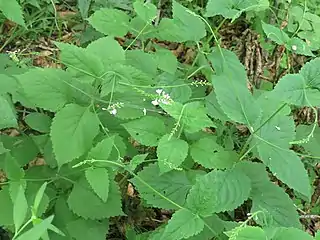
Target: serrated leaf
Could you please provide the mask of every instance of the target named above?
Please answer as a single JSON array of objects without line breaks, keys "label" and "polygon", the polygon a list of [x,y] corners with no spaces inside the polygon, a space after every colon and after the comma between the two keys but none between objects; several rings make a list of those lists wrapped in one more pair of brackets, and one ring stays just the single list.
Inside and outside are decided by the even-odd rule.
[{"label": "serrated leaf", "polygon": [[228,50],[224,49],[221,52],[217,49],[207,57],[212,63],[217,75],[213,76],[213,83],[217,99],[221,107],[228,117],[233,120],[248,125],[250,129],[260,116],[261,111],[255,100],[247,88],[247,79],[244,67],[240,62],[236,55]]},{"label": "serrated leaf", "polygon": [[275,235],[273,236],[272,240],[288,240],[286,239],[295,240],[313,240],[313,237],[310,235],[308,233],[296,228],[278,228]]},{"label": "serrated leaf", "polygon": [[[311,192],[308,175],[301,160],[296,153],[289,149],[290,144],[288,143],[295,139],[295,128],[293,119],[290,117],[284,116],[277,114],[263,125],[259,131],[254,136],[255,141],[260,158],[270,169],[275,176],[290,187],[304,195],[310,200]],[[266,120],[264,116],[261,122],[257,122],[259,126]]]},{"label": "serrated leaf", "polygon": [[111,153],[115,143],[115,137],[113,136],[104,139],[91,149],[88,155],[88,158],[91,158],[101,160],[107,160],[109,157]]},{"label": "serrated leaf", "polygon": [[48,115],[41,113],[35,112],[27,115],[24,120],[29,126],[30,127],[35,130],[41,132],[46,133],[50,132],[50,128],[52,120]]},{"label": "serrated leaf", "polygon": [[6,177],[11,180],[16,181],[21,179],[24,177],[24,173],[23,169],[21,169],[17,161],[14,157],[11,156],[11,154],[6,154],[4,165],[4,170],[6,174]]},{"label": "serrated leaf", "polygon": [[221,120],[223,122],[229,121],[230,120],[228,117],[221,108],[220,104],[219,104],[217,99],[216,94],[213,90],[205,99],[205,104],[208,115],[212,117],[213,118]]},{"label": "serrated leaf", "polygon": [[[167,198],[183,207],[185,202],[186,196],[188,192],[191,187],[191,183],[187,177],[185,171],[178,171],[174,170],[160,175],[159,167],[155,164],[151,164],[138,173],[138,177],[134,177],[134,178],[130,180],[138,190],[141,197],[146,200],[147,203],[159,208],[170,209],[178,209],[177,206],[164,199]],[[139,180],[140,178],[148,184],[152,188],[150,188],[144,184]]]},{"label": "serrated leaf", "polygon": [[40,220],[42,221],[38,224],[37,224],[32,228],[18,237],[17,236],[16,240],[39,240],[47,230],[48,229],[49,229],[54,216],[50,216],[44,220]]},{"label": "serrated leaf", "polygon": [[37,214],[38,210],[42,200],[45,196],[45,191],[47,186],[47,182],[43,183],[37,192],[37,193],[34,200],[33,207],[34,214]]},{"label": "serrated leaf", "polygon": [[94,76],[99,77],[104,73],[104,68],[102,63],[98,57],[85,49],[74,45],[64,43],[56,42],[55,41],[55,45],[61,50],[61,60],[63,64],[64,64],[73,70],[74,70],[86,73],[86,74],[90,74]]},{"label": "serrated leaf", "polygon": [[100,239],[105,239],[106,235],[108,232],[109,227],[108,220],[98,221],[79,219],[75,220],[67,223],[67,229],[70,234],[73,238],[77,240]]},{"label": "serrated leaf", "polygon": [[38,107],[55,112],[62,108],[68,101],[68,91],[69,87],[66,82],[71,78],[69,74],[64,71],[60,69],[49,69],[51,68],[44,69],[36,68],[38,69],[33,69],[17,77],[22,87],[23,93],[31,103]]},{"label": "serrated leaf", "polygon": [[310,61],[304,65],[301,69],[299,73],[303,76],[308,87],[309,88],[317,88],[319,92],[320,86],[320,68],[319,66],[320,62],[320,58],[316,58],[316,59]]},{"label": "serrated leaf", "polygon": [[148,153],[144,154],[135,155],[130,161],[129,166],[129,168],[132,170],[130,171],[135,171],[135,170],[137,167],[139,165],[144,162],[144,161],[148,155]]},{"label": "serrated leaf", "polygon": [[214,0],[209,0],[206,7],[206,16],[209,17],[218,15],[222,15],[225,19],[226,18],[234,19],[240,16],[242,12],[249,11],[261,11],[267,9],[269,6],[269,1],[265,0],[228,0],[224,1]]},{"label": "serrated leaf", "polygon": [[157,149],[158,162],[161,174],[162,173],[164,173],[174,169],[177,169],[180,165],[186,158],[188,154],[188,149],[189,147],[187,142],[183,140],[172,137],[168,134],[165,134],[160,140]]},{"label": "serrated leaf", "polygon": [[65,106],[62,110],[57,113],[53,120],[50,134],[53,146],[53,149],[56,156],[59,167],[66,163],[70,162],[74,159],[81,156],[83,154],[91,147],[94,137],[98,134],[99,130],[99,122],[96,115],[91,112],[89,108],[84,107],[74,104],[70,104]]},{"label": "serrated leaf", "polygon": [[3,226],[11,226],[14,224],[13,215],[13,203],[10,197],[9,190],[9,188],[7,187],[3,187],[0,192],[0,203],[1,201],[0,208],[0,213],[1,211],[0,218],[0,224]]},{"label": "serrated leaf", "polygon": [[172,217],[169,221],[167,226],[165,228],[164,232],[162,236],[163,239],[174,240],[186,239],[199,233],[202,231],[204,227],[204,223],[202,219],[196,214],[194,214],[190,211],[186,209],[180,209],[172,215]]},{"label": "serrated leaf", "polygon": [[140,143],[147,146],[157,146],[160,139],[166,132],[165,126],[163,121],[160,118],[152,116],[146,116],[139,119],[131,121],[122,125],[130,134],[132,137]]},{"label": "serrated leaf", "polygon": [[92,188],[95,193],[101,198],[103,202],[106,202],[108,198],[109,190],[109,185],[110,185],[109,181],[109,177],[108,170],[104,168],[96,168],[92,169],[88,169],[85,171],[85,175],[88,182]]},{"label": "serrated leaf", "polygon": [[176,71],[178,66],[178,62],[176,57],[170,50],[163,48],[158,48],[155,53],[155,56],[157,59],[158,68],[162,70],[171,74],[174,74]]},{"label": "serrated leaf", "polygon": [[203,216],[209,216],[215,213],[232,210],[236,208],[241,205],[244,201],[248,199],[251,189],[251,183],[249,178],[245,174],[240,171],[235,169],[224,171],[214,170],[207,174],[198,178],[196,183],[191,189],[187,198],[187,204],[188,208],[197,213]]},{"label": "serrated leaf", "polygon": [[[123,215],[121,207],[121,195],[117,183],[110,177],[109,181],[110,183],[108,199],[105,203],[92,191],[90,186],[85,177],[81,177],[74,185],[67,202],[70,209],[76,214],[86,219],[102,219],[110,217]],[[81,199],[81,201],[78,200]]]},{"label": "serrated leaf", "polygon": [[87,18],[89,9],[91,2],[91,0],[77,0],[79,9],[80,11],[80,13],[83,19]]},{"label": "serrated leaf", "polygon": [[15,110],[13,105],[8,95],[0,95],[0,113],[1,117],[0,122],[0,129],[8,128],[12,127],[14,128],[18,127]]},{"label": "serrated leaf", "polygon": [[262,27],[267,37],[276,43],[280,45],[283,45],[287,43],[290,39],[289,37],[284,31],[277,27],[270,24],[269,24],[262,22]]},{"label": "serrated leaf", "polygon": [[238,155],[233,151],[226,151],[222,146],[218,145],[215,138],[205,137],[207,138],[202,138],[193,144],[190,149],[190,154],[194,160],[203,166],[207,168],[212,169],[216,168],[219,169],[230,168],[236,163],[238,159]]},{"label": "serrated leaf", "polygon": [[264,231],[260,227],[246,226],[244,227],[239,227],[232,230],[228,232],[229,238],[230,236],[229,240],[266,240],[267,238],[267,236]]},{"label": "serrated leaf", "polygon": [[180,103],[176,102],[173,103],[168,105],[160,104],[163,109],[170,115],[179,122],[179,125],[183,127],[185,131],[191,133],[199,131],[207,127],[213,126],[213,122],[210,119],[206,114],[206,111],[204,106],[202,102],[198,101],[194,101],[196,102],[191,102],[184,105]]},{"label": "serrated leaf", "polygon": [[147,23],[150,23],[156,18],[157,14],[157,7],[153,4],[149,2],[145,2],[141,0],[138,0],[133,3],[133,6],[136,13],[141,19]]},{"label": "serrated leaf", "polygon": [[306,56],[310,56],[314,57],[315,56],[312,52],[310,48],[306,42],[299,38],[295,37],[292,37],[286,44],[286,48],[290,51],[296,54],[304,55]]},{"label": "serrated leaf", "polygon": [[132,50],[126,52],[126,63],[139,70],[153,77],[154,76],[156,76],[157,72],[157,64],[153,56],[154,55],[152,55],[141,50]]},{"label": "serrated leaf", "polygon": [[[308,141],[300,144],[304,147],[304,149],[313,155],[319,157],[320,155],[320,148],[319,150],[320,142],[320,129],[318,126],[313,133],[313,136]],[[297,140],[299,141],[300,140],[306,139],[309,134],[313,131],[313,126],[311,125],[298,125],[298,127],[296,129],[297,134],[296,139]]]},{"label": "serrated leaf", "polygon": [[13,211],[13,217],[15,228],[16,233],[20,228],[24,222],[27,214],[28,207],[27,200],[25,196],[25,192],[23,187],[20,185],[17,195],[14,202]]},{"label": "serrated leaf", "polygon": [[0,9],[3,14],[10,20],[24,27],[26,27],[21,6],[19,4],[16,0],[9,0],[11,1],[4,0],[0,0]]},{"label": "serrated leaf", "polygon": [[101,8],[103,9],[97,10],[93,15],[92,14],[88,20],[91,25],[98,31],[105,34],[105,35],[118,36],[124,36],[129,30],[129,16],[123,11],[122,11],[115,9]]}]

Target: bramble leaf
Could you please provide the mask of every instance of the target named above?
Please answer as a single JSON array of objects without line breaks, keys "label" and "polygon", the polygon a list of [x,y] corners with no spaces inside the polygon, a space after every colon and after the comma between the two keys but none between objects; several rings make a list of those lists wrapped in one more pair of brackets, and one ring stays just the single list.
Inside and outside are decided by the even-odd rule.
[{"label": "bramble leaf", "polygon": [[91,147],[94,137],[98,134],[99,130],[99,123],[97,117],[91,112],[89,108],[84,107],[74,104],[70,104],[65,106],[62,110],[57,113],[53,120],[50,134],[53,146],[53,148],[59,167],[66,163],[70,162],[76,158],[80,157],[83,154]]},{"label": "bramble leaf", "polygon": [[109,177],[108,170],[103,168],[95,168],[93,169],[88,169],[85,171],[85,175],[88,182],[92,188],[95,193],[105,202],[107,201],[109,192]]},{"label": "bramble leaf", "polygon": [[158,162],[161,174],[162,173],[164,173],[174,169],[177,169],[180,165],[186,158],[188,154],[188,149],[189,147],[187,142],[183,140],[172,137],[168,134],[165,134],[160,140],[157,149]]},{"label": "bramble leaf", "polygon": [[196,183],[191,189],[187,198],[187,205],[192,211],[204,216],[209,216],[215,213],[232,210],[236,208],[241,205],[244,201],[248,199],[251,189],[251,185],[250,180],[245,174],[240,171],[235,169],[224,171],[214,170],[207,174],[198,178]]},{"label": "bramble leaf", "polygon": [[[130,180],[138,190],[141,197],[146,200],[147,203],[159,208],[170,209],[179,209],[172,202],[179,204],[180,206],[184,205],[187,193],[191,187],[191,183],[187,177],[185,171],[180,171],[174,170],[160,175],[159,167],[155,164],[151,164],[139,172],[137,176]],[[150,186],[152,187],[152,189],[145,185],[139,180],[140,178]],[[161,196],[164,196],[172,201],[171,203]]]},{"label": "bramble leaf", "polygon": [[186,239],[199,233],[203,230],[204,226],[204,223],[202,219],[196,214],[194,214],[190,211],[186,209],[180,209],[172,215],[172,216],[164,230],[164,232],[162,236],[163,239],[174,240]]}]

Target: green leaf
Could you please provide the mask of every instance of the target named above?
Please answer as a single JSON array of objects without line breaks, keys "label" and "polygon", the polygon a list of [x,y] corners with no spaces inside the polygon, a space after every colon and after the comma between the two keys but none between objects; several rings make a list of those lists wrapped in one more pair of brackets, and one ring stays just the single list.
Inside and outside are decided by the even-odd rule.
[{"label": "green leaf", "polygon": [[262,22],[262,27],[267,37],[276,43],[280,45],[283,45],[289,42],[290,39],[288,35],[283,31],[279,28],[274,26],[273,25]]},{"label": "green leaf", "polygon": [[14,128],[18,127],[15,110],[13,105],[11,101],[7,95],[0,95],[0,113],[1,117],[0,122],[0,129],[8,128],[12,127]]},{"label": "green leaf", "polygon": [[242,12],[249,11],[261,11],[267,9],[269,6],[269,1],[265,0],[229,0],[223,1],[213,0],[209,0],[206,7],[206,17],[210,17],[218,15],[222,15],[225,19],[226,18],[234,19],[240,16]]},{"label": "green leaf", "polygon": [[[313,133],[313,135],[310,139],[310,140],[301,144],[304,148],[307,151],[313,155],[319,157],[320,155],[320,148],[319,150],[320,142],[320,129],[318,126]],[[313,126],[311,125],[298,125],[298,127],[296,129],[297,134],[296,139],[297,140],[299,141],[300,140],[306,139],[309,134],[313,131]]]},{"label": "green leaf", "polygon": [[247,88],[247,79],[244,67],[240,62],[236,55],[228,50],[223,49],[221,53],[217,48],[208,58],[212,63],[217,75],[213,77],[213,83],[217,99],[221,107],[230,119],[248,125],[250,129],[260,116],[261,111],[255,100]]},{"label": "green leaf", "polygon": [[[282,114],[278,114],[268,120],[254,136],[255,141],[260,158],[270,169],[273,174],[279,179],[290,187],[304,195],[310,200],[311,192],[308,175],[301,160],[296,153],[289,149],[290,145],[289,143],[295,139],[295,128],[293,119],[290,117],[280,115]],[[268,116],[264,116],[261,122],[258,121],[256,127],[261,126],[268,118]]]},{"label": "green leaf", "polygon": [[73,70],[80,71],[86,74],[92,75],[98,77],[100,77],[104,72],[104,68],[102,63],[98,57],[85,49],[69,44],[57,42],[55,42],[55,44],[61,51],[61,60],[63,64],[64,64]]},{"label": "green leaf", "polygon": [[10,150],[6,149],[3,144],[4,143],[0,142],[0,155],[6,153],[6,152],[10,152]]},{"label": "green leaf", "polygon": [[153,77],[157,75],[157,64],[154,58],[154,56],[141,50],[132,50],[126,52],[126,63],[143,72]]},{"label": "green leaf", "polygon": [[213,90],[209,95],[205,97],[205,103],[207,112],[210,117],[221,120],[223,122],[229,121],[230,120],[226,114],[225,114],[220,105],[218,102],[216,94]]},{"label": "green leaf", "polygon": [[155,53],[155,56],[157,60],[158,66],[158,68],[162,70],[171,74],[175,74],[176,71],[178,66],[178,62],[176,57],[175,56],[170,50],[163,48],[158,48]]},{"label": "green leaf", "polygon": [[26,97],[34,106],[55,112],[62,108],[68,101],[68,91],[69,87],[67,84],[69,79],[71,78],[69,74],[64,71],[60,69],[49,69],[51,68],[44,69],[36,68],[38,69],[33,69],[17,77],[22,87],[23,93]]},{"label": "green leaf", "polygon": [[[109,173],[109,182],[110,182],[108,198],[106,202],[104,202],[92,191],[90,186],[88,182],[85,177],[81,177],[74,185],[67,202],[70,209],[76,214],[86,219],[102,219],[110,217],[118,216],[123,215],[121,207],[121,195],[117,183],[113,180]],[[78,200],[81,199],[81,201]]]},{"label": "green leaf", "polygon": [[78,5],[80,12],[81,15],[83,19],[87,18],[89,9],[90,8],[91,0],[76,0],[78,1]]},{"label": "green leaf", "polygon": [[109,181],[109,177],[108,170],[104,168],[90,168],[85,171],[85,175],[88,182],[92,188],[95,193],[101,198],[103,202],[106,202],[108,198],[109,190],[109,185],[110,185]]},{"label": "green leaf", "polygon": [[306,42],[299,38],[295,37],[292,37],[286,44],[286,48],[290,51],[297,54],[314,57],[315,56],[312,52],[310,48]]},{"label": "green leaf", "polygon": [[136,13],[141,19],[147,23],[151,23],[157,16],[157,7],[153,4],[149,2],[145,2],[142,0],[138,0],[133,3],[133,6]]},{"label": "green leaf", "polygon": [[222,146],[218,145],[215,138],[211,137],[212,138],[206,137],[207,138],[202,138],[196,142],[192,145],[190,150],[190,154],[194,160],[206,168],[212,169],[217,168],[219,169],[230,168],[236,163],[238,159],[238,155],[233,151],[228,151],[224,150]]},{"label": "green leaf", "polygon": [[28,208],[27,200],[25,196],[24,189],[21,185],[20,185],[16,198],[14,202],[13,211],[13,217],[15,228],[16,233],[20,228],[24,222],[27,214]]},{"label": "green leaf", "polygon": [[54,216],[50,216],[44,220],[40,220],[42,221],[38,224],[37,224],[31,229],[24,233],[20,236],[15,239],[18,240],[39,240],[47,230],[48,229],[49,229]]},{"label": "green leaf", "polygon": [[48,115],[41,113],[35,112],[27,115],[24,120],[29,126],[31,128],[37,131],[41,132],[46,133],[50,132],[50,128],[52,120]]},{"label": "green leaf", "polygon": [[172,217],[169,221],[167,226],[165,228],[164,232],[162,236],[163,239],[174,240],[186,239],[199,233],[202,231],[204,227],[204,223],[202,219],[196,214],[194,214],[190,211],[186,209],[180,209],[172,215]]},{"label": "green leaf", "polygon": [[86,220],[82,219],[78,219],[67,223],[67,229],[70,234],[73,238],[77,240],[100,239],[105,239],[106,235],[108,232],[108,221],[106,220],[101,221]]},{"label": "green leaf", "polygon": [[104,139],[91,149],[88,155],[88,158],[98,159],[101,160],[107,160],[109,157],[115,144],[115,140],[114,136],[112,136]]},{"label": "green leaf", "polygon": [[37,214],[39,207],[45,195],[45,191],[47,187],[47,182],[43,183],[37,192],[37,194],[36,194],[34,202],[33,207],[34,214]]},{"label": "green leaf", "polygon": [[278,99],[293,105],[300,106],[312,106],[320,104],[320,94],[319,90],[310,88],[307,84],[306,79],[300,74],[288,74],[281,78],[275,88],[271,93],[275,95],[273,96]]},{"label": "green leaf", "polygon": [[4,168],[5,174],[6,172],[6,177],[11,180],[19,180],[23,178],[24,177],[24,173],[23,169],[21,169],[17,161],[14,157],[11,156],[11,154],[6,154]]},{"label": "green leaf", "polygon": [[239,227],[232,230],[227,233],[229,233],[228,235],[230,240],[266,240],[267,238],[267,237],[264,231],[260,227],[246,226],[244,227]]},{"label": "green leaf", "polygon": [[182,103],[175,102],[171,104],[167,105],[163,104],[160,104],[163,109],[170,115],[175,119],[178,121],[179,126],[183,127],[185,131],[191,133],[199,131],[207,127],[213,126],[213,124],[209,117],[206,114],[206,110],[202,102],[198,101],[194,101],[196,102],[191,102],[184,105],[180,104]]},{"label": "green leaf", "polygon": [[[179,209],[178,207],[171,202],[175,202],[181,206],[184,205],[187,193],[191,187],[191,183],[187,177],[185,171],[178,171],[174,170],[160,175],[159,167],[155,164],[151,164],[138,173],[137,176],[130,180],[138,190],[140,195],[147,203],[159,208],[170,209]],[[145,184],[139,180],[141,179],[150,186],[145,185]],[[163,196],[171,200],[170,202],[163,198]]]},{"label": "green leaf", "polygon": [[149,146],[157,146],[160,139],[166,132],[165,126],[163,121],[160,118],[152,116],[145,116],[141,118],[136,120],[131,121],[122,125],[130,134],[135,140],[144,145]]},{"label": "green leaf", "polygon": [[[17,88],[17,83],[16,79],[12,76],[9,76],[4,74],[0,74],[0,95],[2,95],[8,93],[12,94],[16,92]],[[2,60],[0,57],[0,61]]]},{"label": "green leaf", "polygon": [[248,199],[251,189],[251,185],[250,180],[245,174],[240,171],[236,169],[233,169],[225,171],[214,170],[207,174],[198,178],[196,183],[191,189],[187,198],[187,205],[192,211],[196,212],[201,215],[205,216],[209,216],[216,211],[216,213],[226,211],[232,210],[236,208],[241,205],[244,201]]},{"label": "green leaf", "polygon": [[295,228],[281,228],[277,229],[276,233],[273,237],[272,240],[288,240],[286,239],[295,240],[312,240],[314,239],[312,236],[305,232],[299,229]]},{"label": "green leaf", "polygon": [[10,226],[14,225],[13,214],[13,203],[10,197],[9,190],[9,188],[7,187],[3,187],[0,192],[0,203],[1,201],[0,208],[0,213],[1,211],[0,218],[0,225],[3,226]]},{"label": "green leaf", "polygon": [[320,68],[319,66],[320,62],[320,58],[317,58],[310,61],[303,66],[299,73],[304,77],[306,84],[308,87],[309,88],[317,88],[319,92],[320,86]]},{"label": "green leaf", "polygon": [[11,1],[4,0],[0,0],[0,9],[3,14],[10,20],[24,27],[26,27],[24,19],[23,14],[21,7],[17,1],[15,0],[9,0]]},{"label": "green leaf", "polygon": [[66,163],[70,162],[74,159],[79,157],[87,151],[92,145],[94,137],[98,134],[99,130],[99,122],[96,116],[88,108],[84,107],[74,104],[70,104],[65,106],[62,110],[57,113],[53,120],[50,134],[53,146],[53,148],[59,167]]},{"label": "green leaf", "polygon": [[165,134],[160,140],[157,149],[158,162],[161,174],[162,173],[164,173],[174,169],[177,169],[180,165],[186,158],[188,154],[188,149],[189,147],[187,142],[183,140],[172,137],[168,134]]},{"label": "green leaf", "polygon": [[115,9],[101,8],[103,9],[97,10],[93,15],[92,14],[88,20],[91,25],[98,31],[105,34],[106,35],[118,36],[122,36],[126,35],[129,30],[129,16],[123,11]]},{"label": "green leaf", "polygon": [[129,167],[131,171],[135,171],[135,170],[137,167],[139,165],[144,162],[144,161],[148,155],[148,153],[144,154],[135,155],[130,161],[129,166]]}]

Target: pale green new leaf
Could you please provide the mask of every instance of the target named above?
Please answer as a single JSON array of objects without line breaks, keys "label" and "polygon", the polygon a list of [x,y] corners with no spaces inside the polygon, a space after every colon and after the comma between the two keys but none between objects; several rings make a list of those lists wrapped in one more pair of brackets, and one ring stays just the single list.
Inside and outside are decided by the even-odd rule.
[{"label": "pale green new leaf", "polygon": [[109,190],[109,184],[110,186],[108,170],[104,168],[90,168],[85,171],[85,175],[88,182],[92,188],[95,193],[101,198],[103,202],[106,202],[108,198]]},{"label": "pale green new leaf", "polygon": [[158,162],[161,174],[167,172],[171,170],[177,169],[180,165],[186,158],[188,154],[188,149],[189,147],[187,142],[183,140],[172,137],[168,134],[165,134],[160,140],[157,149]]},{"label": "pale green new leaf", "polygon": [[210,169],[218,168],[219,169],[230,168],[238,161],[238,156],[236,152],[232,151],[227,151],[221,146],[217,143],[215,138],[211,137],[211,138],[208,137],[200,139],[192,145],[190,150],[190,154],[194,160],[203,166]]},{"label": "pale green new leaf", "polygon": [[61,50],[61,62],[74,71],[79,71],[85,74],[91,75],[99,77],[103,74],[103,69],[104,69],[103,65],[101,61],[97,56],[83,48],[75,46],[76,45],[67,44],[65,43],[55,42],[56,46]]},{"label": "pale green new leaf", "polygon": [[123,11],[115,9],[104,8],[97,10],[93,15],[92,14],[88,20],[91,25],[98,31],[105,34],[105,35],[118,36],[124,36],[129,30],[129,16]]},{"label": "pale green new leaf", "polygon": [[[186,173],[184,171],[180,171],[174,170],[160,175],[159,167],[155,164],[151,164],[139,172],[137,176],[130,180],[134,185],[137,189],[140,195],[147,203],[159,208],[170,209],[180,209],[172,203],[173,202],[179,204],[180,206],[184,205],[187,193],[191,187],[191,183],[187,177]],[[147,183],[152,188],[150,188],[141,182],[140,179]],[[162,196],[171,200],[172,202],[166,201]]]},{"label": "pale green new leaf", "polygon": [[110,217],[118,216],[123,215],[121,207],[121,195],[117,183],[113,180],[109,174],[110,179],[109,180],[110,184],[108,198],[106,202],[104,202],[92,191],[90,186],[85,177],[81,177],[74,185],[67,202],[70,209],[76,214],[86,219],[102,219]]},{"label": "pale green new leaf", "polygon": [[244,227],[239,227],[232,230],[228,232],[229,238],[229,240],[267,240],[267,237],[264,231],[260,227],[246,226]]},{"label": "pale green new leaf", "polygon": [[204,226],[204,221],[197,214],[193,214],[192,212],[187,209],[180,209],[172,215],[172,217],[169,221],[167,226],[165,228],[164,232],[162,236],[163,239],[172,240],[176,240],[185,239],[195,235],[199,233],[203,230]]},{"label": "pale green new leaf", "polygon": [[50,128],[52,120],[49,116],[43,113],[34,112],[27,115],[24,120],[28,125],[31,128],[35,130],[44,133],[46,133],[50,132]]},{"label": "pale green new leaf", "polygon": [[13,211],[13,217],[15,228],[16,233],[20,228],[24,222],[27,214],[28,208],[27,200],[25,196],[25,192],[23,187],[20,185],[16,198],[14,202]]},{"label": "pale green new leaf", "polygon": [[[290,187],[304,195],[310,200],[311,192],[308,175],[301,160],[296,153],[289,149],[290,145],[289,143],[295,139],[295,128],[293,118],[278,114],[269,120],[261,128],[254,136],[255,141],[260,158],[269,168],[275,176]],[[257,122],[257,126],[262,124],[265,120],[263,117],[263,121]]]},{"label": "pale green new leaf", "polygon": [[141,118],[136,120],[131,121],[122,125],[130,134],[135,140],[144,145],[149,146],[157,146],[160,139],[166,132],[165,126],[163,121],[159,118],[154,116],[145,116]]},{"label": "pale green new leaf", "polygon": [[314,238],[310,235],[308,233],[296,228],[278,228],[276,232],[272,239],[273,240],[289,240],[287,239],[294,240],[313,240]]},{"label": "pale green new leaf", "polygon": [[269,6],[269,1],[267,0],[227,0],[223,1],[217,0],[209,0],[206,7],[206,16],[209,17],[218,15],[222,15],[225,19],[226,18],[234,19],[240,16],[242,12],[249,11],[261,11],[267,9]]},{"label": "pale green new leaf", "polygon": [[18,127],[15,110],[13,105],[8,95],[0,95],[0,117],[1,115],[0,122],[0,129],[9,128],[13,127],[14,128]]},{"label": "pale green new leaf", "polygon": [[22,87],[23,93],[28,100],[37,107],[43,108],[55,112],[62,108],[68,101],[69,85],[67,85],[71,77],[68,73],[60,69],[49,69],[51,68],[44,69],[36,68],[38,69],[33,69],[17,77]]},{"label": "pale green new leaf", "polygon": [[133,6],[136,13],[141,19],[147,23],[150,23],[156,18],[157,14],[157,7],[153,4],[149,2],[145,2],[142,0],[138,0],[133,3]]},{"label": "pale green new leaf", "polygon": [[240,171],[236,169],[233,169],[225,171],[214,170],[207,174],[198,178],[196,183],[191,189],[187,198],[187,204],[188,208],[197,213],[203,216],[209,216],[215,213],[232,210],[236,208],[241,205],[244,201],[248,199],[251,189],[251,183],[249,178],[245,174]]},{"label": "pale green new leaf", "polygon": [[5,16],[5,17],[14,22],[22,26],[26,27],[23,15],[23,12],[21,7],[17,1],[18,0],[0,0],[0,10]]},{"label": "pale green new leaf", "polygon": [[280,45],[283,45],[289,42],[290,39],[288,35],[283,31],[279,28],[270,24],[269,24],[262,22],[262,27],[267,37],[276,43]]},{"label": "pale green new leaf", "polygon": [[44,220],[41,220],[41,222],[37,224],[32,228],[15,239],[18,240],[39,240],[48,229],[50,228],[52,220],[53,220],[54,216],[50,216]]},{"label": "pale green new leaf", "polygon": [[62,110],[57,113],[53,120],[50,134],[53,146],[53,148],[59,167],[66,163],[70,162],[76,158],[80,157],[83,154],[91,147],[94,137],[98,134],[99,130],[99,122],[96,115],[91,112],[89,108],[84,107],[74,104],[70,104],[65,106]]}]

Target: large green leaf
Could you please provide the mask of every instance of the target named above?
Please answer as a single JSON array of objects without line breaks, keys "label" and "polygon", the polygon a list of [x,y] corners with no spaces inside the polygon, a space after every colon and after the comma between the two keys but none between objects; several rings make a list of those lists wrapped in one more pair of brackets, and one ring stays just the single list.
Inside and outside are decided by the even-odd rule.
[{"label": "large green leaf", "polygon": [[99,130],[99,122],[96,115],[91,112],[89,108],[82,107],[78,105],[74,104],[70,104],[65,106],[62,110],[57,113],[53,120],[50,134],[53,146],[54,153],[55,153],[58,164],[60,167],[64,164],[69,162],[85,153],[88,149],[92,147],[94,137],[98,134]]},{"label": "large green leaf", "polygon": [[[138,190],[141,197],[146,200],[147,203],[159,208],[170,209],[180,209],[178,207],[164,198],[169,199],[175,203],[179,204],[180,206],[184,205],[187,193],[191,187],[191,183],[187,177],[185,171],[180,171],[174,170],[160,175],[160,171],[158,166],[155,163],[146,167],[138,173],[138,176],[130,180]],[[141,182],[140,178],[141,179],[145,182]],[[147,182],[148,186],[145,184]]]},{"label": "large green leaf", "polygon": [[0,122],[0,129],[15,127],[18,127],[15,110],[13,105],[8,95],[0,95],[0,117],[1,115]]},{"label": "large green leaf", "polygon": [[92,188],[95,193],[105,202],[107,201],[109,193],[109,185],[110,185],[109,181],[109,177],[108,170],[104,168],[95,168],[91,169],[87,169],[85,172],[85,175],[88,182]]},{"label": "large green leaf", "polygon": [[22,9],[18,2],[15,0],[9,0],[11,1],[5,0],[0,0],[0,11],[10,20],[22,26],[26,27],[23,15]]},{"label": "large green leaf", "polygon": [[209,216],[216,211],[216,213],[226,211],[232,210],[236,208],[241,205],[244,201],[248,199],[251,189],[251,185],[250,180],[245,174],[240,171],[235,169],[224,171],[214,170],[207,174],[198,178],[196,184],[192,188],[187,198],[187,205],[192,211],[204,216]]},{"label": "large green leaf", "polygon": [[208,115],[213,118],[221,120],[223,122],[229,121],[230,120],[226,114],[225,114],[217,100],[216,94],[213,90],[205,99],[205,103]]},{"label": "large green leaf", "polygon": [[188,149],[189,147],[187,142],[183,140],[172,137],[168,134],[165,134],[160,140],[157,149],[158,162],[161,174],[162,173],[164,173],[174,169],[177,169],[183,161],[184,161],[188,154]]},{"label": "large green leaf", "polygon": [[204,226],[204,222],[197,214],[193,214],[193,213],[186,209],[181,209],[176,212],[175,212],[165,228],[164,232],[162,236],[163,239],[174,240],[186,239],[199,233],[203,230]]},{"label": "large green leaf", "polygon": [[145,117],[135,120],[129,122],[121,125],[129,132],[132,137],[140,143],[147,146],[157,146],[160,139],[166,132],[165,131],[165,127],[164,123],[160,118],[152,116],[145,116]]}]

